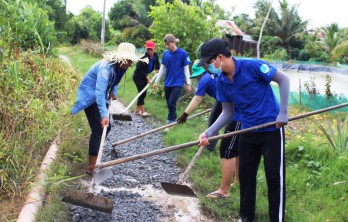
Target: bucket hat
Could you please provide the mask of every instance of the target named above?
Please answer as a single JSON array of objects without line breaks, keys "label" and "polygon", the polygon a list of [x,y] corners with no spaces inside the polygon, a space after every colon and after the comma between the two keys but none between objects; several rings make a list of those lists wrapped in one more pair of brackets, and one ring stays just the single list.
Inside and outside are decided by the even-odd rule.
[{"label": "bucket hat", "polygon": [[195,61],[191,69],[192,71],[192,76],[191,74],[190,79],[195,78],[201,75],[205,72],[207,71],[203,68],[204,67],[198,66],[198,64],[199,60],[195,60]]}]

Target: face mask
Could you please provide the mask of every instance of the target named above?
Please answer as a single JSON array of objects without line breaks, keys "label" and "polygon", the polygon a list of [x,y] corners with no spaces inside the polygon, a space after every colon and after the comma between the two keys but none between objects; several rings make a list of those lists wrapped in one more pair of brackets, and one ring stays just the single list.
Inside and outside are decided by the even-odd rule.
[{"label": "face mask", "polygon": [[220,75],[222,72],[221,65],[222,67],[222,61],[219,68],[215,68],[214,65],[214,63],[208,65],[208,71],[211,73],[215,75]]}]

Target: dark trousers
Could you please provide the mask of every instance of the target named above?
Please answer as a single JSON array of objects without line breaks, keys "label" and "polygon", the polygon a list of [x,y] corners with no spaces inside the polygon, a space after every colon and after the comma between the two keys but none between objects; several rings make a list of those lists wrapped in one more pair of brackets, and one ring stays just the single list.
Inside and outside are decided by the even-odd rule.
[{"label": "dark trousers", "polygon": [[264,159],[264,165],[268,189],[269,217],[271,222],[275,222],[284,221],[285,197],[285,156],[284,151],[285,139],[284,128],[283,128],[268,132],[255,132],[240,134],[239,165],[240,189],[240,215],[246,222],[254,221],[255,217],[256,193],[256,180],[259,165],[262,155]]},{"label": "dark trousers", "polygon": [[[211,110],[210,115],[208,121],[208,127],[209,127],[214,123],[221,113],[222,111],[222,106],[221,102],[216,101]],[[219,140],[214,140],[216,141],[211,141],[209,145],[208,144],[206,148],[210,151],[213,152],[215,149],[216,145],[218,141]]]},{"label": "dark trousers", "polygon": [[[101,125],[101,118],[97,103],[93,103],[92,105],[88,107],[84,110],[91,130],[91,133],[89,143],[89,156],[98,156],[99,146],[100,146],[103,130],[103,129]],[[110,132],[111,128],[111,124],[109,122],[109,125],[107,129],[107,133],[106,135]]]},{"label": "dark trousers", "polygon": [[174,87],[165,87],[165,96],[167,104],[168,110],[167,123],[175,122],[177,118],[176,109],[176,105],[179,98],[181,94],[183,87],[179,87],[178,86]]},{"label": "dark trousers", "polygon": [[[147,81],[148,80],[144,79],[133,78],[133,80],[137,88],[138,92],[138,93],[142,91],[146,86],[147,85]],[[144,105],[144,100],[147,94],[147,90],[145,90],[139,97],[137,101],[137,105],[140,106],[140,105]]]}]

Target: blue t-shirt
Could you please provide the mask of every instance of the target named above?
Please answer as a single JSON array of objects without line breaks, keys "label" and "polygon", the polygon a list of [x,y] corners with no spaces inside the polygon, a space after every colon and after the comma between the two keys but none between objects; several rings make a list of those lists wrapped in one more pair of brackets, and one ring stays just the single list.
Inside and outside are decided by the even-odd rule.
[{"label": "blue t-shirt", "polygon": [[214,75],[211,75],[207,72],[205,72],[199,81],[197,85],[197,90],[195,94],[197,96],[205,96],[206,93],[210,96],[216,99],[216,83]]},{"label": "blue t-shirt", "polygon": [[190,59],[186,51],[180,48],[177,48],[173,53],[169,50],[164,51],[163,55],[162,56],[162,63],[165,67],[166,69],[166,73],[164,81],[164,85],[165,87],[184,86],[185,78],[184,68],[185,66],[190,64]]},{"label": "blue t-shirt", "polygon": [[[235,71],[233,77],[233,81],[229,80],[223,72],[217,79],[217,100],[221,102],[232,102],[235,106],[234,119],[242,123],[242,129],[243,129],[259,125],[275,121],[279,112],[279,104],[272,90],[270,83],[273,77],[276,72],[276,68],[261,60],[253,59],[237,59],[233,58],[235,62]],[[263,128],[256,131],[272,131],[276,129],[274,125],[273,127]]]}]

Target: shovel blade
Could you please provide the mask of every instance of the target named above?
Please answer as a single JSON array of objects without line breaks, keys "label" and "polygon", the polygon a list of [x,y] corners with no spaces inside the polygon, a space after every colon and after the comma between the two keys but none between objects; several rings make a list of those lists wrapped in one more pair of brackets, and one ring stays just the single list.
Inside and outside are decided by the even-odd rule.
[{"label": "shovel blade", "polygon": [[111,199],[95,195],[91,193],[85,193],[80,191],[74,190],[68,190],[63,196],[62,201],[65,202],[84,207],[108,213],[112,213],[113,207],[113,200]]},{"label": "shovel blade", "polygon": [[161,182],[161,185],[165,192],[172,195],[176,195],[188,197],[197,197],[197,196],[194,192],[189,186],[176,184],[164,182]]},{"label": "shovel blade", "polygon": [[111,178],[113,174],[111,169],[107,167],[108,168],[96,169],[94,170],[93,179],[94,179],[94,183],[98,185],[100,184],[109,178]]},{"label": "shovel blade", "polygon": [[112,114],[112,116],[113,120],[128,121],[132,121],[132,119],[131,115],[122,113],[118,114]]}]

